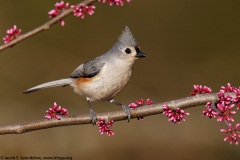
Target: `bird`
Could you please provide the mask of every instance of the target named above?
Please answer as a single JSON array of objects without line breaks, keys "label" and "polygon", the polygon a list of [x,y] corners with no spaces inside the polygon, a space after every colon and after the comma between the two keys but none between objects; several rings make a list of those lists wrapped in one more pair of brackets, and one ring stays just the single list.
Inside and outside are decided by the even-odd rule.
[{"label": "bird", "polygon": [[118,106],[121,106],[126,115],[126,118],[129,122],[131,118],[131,111],[128,106],[114,100],[114,97],[122,91],[129,81],[136,60],[147,56],[144,53],[140,51],[140,48],[137,42],[133,36],[128,26],[126,26],[119,37],[116,43],[112,47],[112,48],[105,53],[91,60],[85,62],[80,65],[70,74],[69,78],[62,79],[49,82],[38,85],[27,90],[22,93],[24,94],[31,93],[38,90],[52,87],[63,86],[71,86],[75,92],[82,96],[86,97],[88,103],[91,121],[90,123],[95,124],[97,117],[91,105],[91,102],[98,101],[108,101]]}]

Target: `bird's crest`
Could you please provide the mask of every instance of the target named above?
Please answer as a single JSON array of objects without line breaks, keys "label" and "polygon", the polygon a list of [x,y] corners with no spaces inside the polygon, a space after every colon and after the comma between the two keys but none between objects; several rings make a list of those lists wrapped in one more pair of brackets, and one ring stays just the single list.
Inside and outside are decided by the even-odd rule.
[{"label": "bird's crest", "polygon": [[118,41],[123,44],[126,45],[136,46],[137,44],[137,43],[132,34],[128,26],[126,26],[119,38]]}]

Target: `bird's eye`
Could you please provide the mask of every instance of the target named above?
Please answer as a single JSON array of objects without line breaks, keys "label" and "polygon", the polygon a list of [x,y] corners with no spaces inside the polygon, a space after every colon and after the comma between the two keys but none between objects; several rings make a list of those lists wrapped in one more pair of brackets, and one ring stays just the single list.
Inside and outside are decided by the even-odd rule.
[{"label": "bird's eye", "polygon": [[126,48],[125,51],[128,55],[129,54],[132,52],[130,48]]}]

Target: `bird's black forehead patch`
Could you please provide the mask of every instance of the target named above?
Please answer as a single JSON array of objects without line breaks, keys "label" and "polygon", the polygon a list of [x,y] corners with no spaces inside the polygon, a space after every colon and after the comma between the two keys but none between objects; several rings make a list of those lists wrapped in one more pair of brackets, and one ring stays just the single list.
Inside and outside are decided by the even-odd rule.
[{"label": "bird's black forehead patch", "polygon": [[136,44],[135,49],[137,53],[140,52],[140,49],[138,45],[137,46]]}]

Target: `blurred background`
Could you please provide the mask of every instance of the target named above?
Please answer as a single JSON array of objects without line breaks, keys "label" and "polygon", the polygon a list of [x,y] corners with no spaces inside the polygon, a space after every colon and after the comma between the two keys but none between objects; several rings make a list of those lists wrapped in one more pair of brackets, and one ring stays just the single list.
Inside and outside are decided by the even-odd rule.
[{"label": "blurred background", "polygon": [[[148,56],[135,64],[131,80],[125,89],[116,97],[117,101],[128,104],[142,98],[150,98],[156,103],[172,100],[189,96],[194,84],[200,84],[210,86],[214,92],[218,92],[221,86],[229,82],[234,86],[238,87],[240,83],[239,79],[240,39],[240,1],[236,0],[227,1],[223,0],[135,0],[120,7],[111,7],[107,4],[95,3],[96,9],[93,16],[88,16],[83,20],[72,16],[65,18],[65,26],[61,27],[60,23],[54,26],[49,30],[34,36],[0,53],[0,98],[1,116],[0,124],[5,125],[41,119],[45,116],[45,110],[52,106],[54,101],[68,109],[70,115],[89,114],[86,100],[73,92],[70,87],[49,89],[23,96],[21,92],[36,85],[49,81],[67,77],[78,65],[103,53],[112,47],[126,25],[129,26],[144,53]],[[222,141],[226,135],[218,131],[227,127],[223,124],[202,116],[202,110],[206,108],[203,106],[186,110],[192,115],[186,117],[186,121],[179,125],[175,125],[168,121],[164,115],[158,115],[147,117],[142,121],[135,120],[116,122],[112,128],[115,132],[115,136],[110,137],[99,134],[97,126],[87,125],[62,127],[42,130],[16,135],[0,135],[0,155],[7,156],[69,156],[75,159],[96,159],[100,160],[111,159],[139,160],[152,159],[219,159],[240,159],[239,147]],[[5,37],[7,29],[11,28],[15,24],[25,33],[44,23],[49,20],[48,13],[57,1],[7,0],[0,0],[0,37]],[[94,102],[93,107],[96,112],[106,112],[120,110],[120,108],[106,102]],[[70,4],[78,4],[79,0],[69,0]],[[239,113],[234,118],[239,121]]]}]

